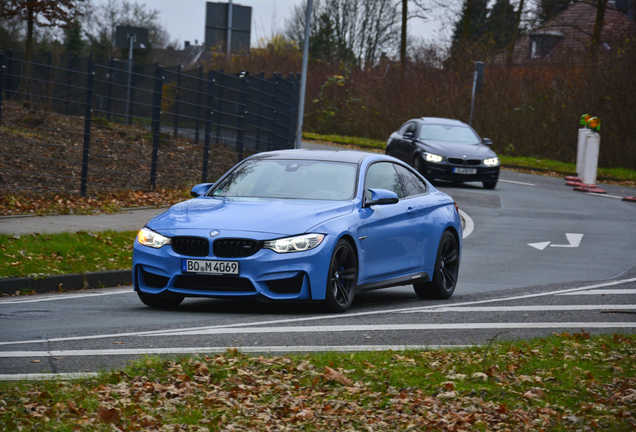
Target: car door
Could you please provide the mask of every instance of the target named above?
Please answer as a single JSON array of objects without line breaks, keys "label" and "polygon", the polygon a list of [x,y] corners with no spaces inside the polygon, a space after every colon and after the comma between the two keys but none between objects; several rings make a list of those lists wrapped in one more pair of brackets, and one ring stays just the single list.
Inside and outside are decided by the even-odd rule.
[{"label": "car door", "polygon": [[417,267],[421,269],[427,269],[433,264],[436,258],[437,246],[434,234],[437,230],[435,228],[434,212],[438,206],[436,202],[433,202],[428,195],[427,184],[421,179],[410,169],[396,164],[396,169],[401,182],[405,197],[404,196],[403,201],[407,206],[407,210],[410,214],[411,232],[415,239],[415,247],[417,251],[416,259]]},{"label": "car door", "polygon": [[[360,256],[359,283],[367,283],[397,277],[414,271],[418,266],[419,261],[416,250],[417,240],[412,231],[412,221],[413,213],[409,212],[407,202],[401,200],[395,204],[373,206],[360,208],[360,223],[357,234],[360,247],[359,252]],[[395,192],[400,197],[404,197],[404,191],[394,163],[388,162],[377,162],[372,164],[367,168],[365,176],[365,199],[370,199],[368,188],[378,188],[385,189]]]}]

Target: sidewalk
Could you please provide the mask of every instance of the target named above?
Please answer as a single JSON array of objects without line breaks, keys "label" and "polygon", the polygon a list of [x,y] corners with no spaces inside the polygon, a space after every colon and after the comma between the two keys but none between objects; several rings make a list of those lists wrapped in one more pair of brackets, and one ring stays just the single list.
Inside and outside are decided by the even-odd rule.
[{"label": "sidewalk", "polygon": [[166,208],[131,210],[111,214],[77,215],[31,216],[18,216],[0,217],[0,234],[18,235],[34,233],[50,234],[52,233],[86,231],[102,231],[106,230],[123,231],[135,231],[143,227],[146,222],[159,213],[163,212]]}]

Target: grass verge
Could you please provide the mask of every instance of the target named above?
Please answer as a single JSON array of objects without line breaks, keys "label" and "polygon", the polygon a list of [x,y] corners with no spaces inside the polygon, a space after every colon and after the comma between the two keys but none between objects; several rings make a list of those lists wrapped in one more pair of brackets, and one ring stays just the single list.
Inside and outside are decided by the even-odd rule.
[{"label": "grass verge", "polygon": [[[499,155],[503,167],[536,170],[549,174],[556,175],[574,175],[576,172],[576,164],[553,160],[532,157]],[[303,139],[339,144],[357,148],[365,149],[384,150],[387,142],[368,138],[343,136],[339,135],[326,135],[307,132],[303,132]],[[636,184],[636,170],[624,168],[610,168],[598,167],[598,176],[599,180],[607,180],[619,182],[626,182],[630,184]]]},{"label": "grass verge", "polygon": [[176,361],[150,357],[137,361],[123,371],[102,374],[98,378],[70,381],[0,383],[0,429],[33,431],[100,430],[169,430],[173,431],[232,430],[487,430],[632,431],[636,425],[635,335],[597,335],[564,333],[546,338],[512,343],[497,343],[469,349],[392,352],[327,353],[275,357],[247,356],[231,350],[222,355],[180,358]]},{"label": "grass verge", "polygon": [[0,235],[0,277],[43,277],[48,275],[93,272],[98,271],[127,269],[131,267],[132,249],[136,232],[131,231],[125,232],[105,231],[103,232],[88,232],[49,234],[33,234],[17,236]]}]

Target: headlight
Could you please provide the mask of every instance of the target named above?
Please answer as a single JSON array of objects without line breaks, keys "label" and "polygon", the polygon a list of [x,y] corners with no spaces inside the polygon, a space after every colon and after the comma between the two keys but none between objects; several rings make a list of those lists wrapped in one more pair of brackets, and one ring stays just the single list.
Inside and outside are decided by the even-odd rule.
[{"label": "headlight", "polygon": [[270,249],[278,253],[300,252],[312,249],[320,245],[325,236],[322,234],[306,234],[297,236],[266,241],[264,243],[264,248]]},{"label": "headlight", "polygon": [[499,159],[496,157],[492,157],[494,158],[489,158],[484,160],[483,163],[486,166],[498,166],[499,164]]},{"label": "headlight", "polygon": [[429,162],[438,163],[442,161],[443,159],[443,157],[439,155],[426,152],[425,151],[424,156],[426,161]]},{"label": "headlight", "polygon": [[170,238],[164,236],[149,229],[144,227],[138,232],[137,239],[140,244],[151,247],[155,248],[159,248],[165,245],[170,243]]}]

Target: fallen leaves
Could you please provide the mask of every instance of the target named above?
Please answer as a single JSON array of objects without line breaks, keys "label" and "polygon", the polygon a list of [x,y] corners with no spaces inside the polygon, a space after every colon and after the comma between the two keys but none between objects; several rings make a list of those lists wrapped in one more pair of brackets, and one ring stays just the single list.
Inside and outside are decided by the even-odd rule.
[{"label": "fallen leaves", "polygon": [[[576,338],[568,336],[549,343],[540,341],[529,347],[497,345],[466,350],[341,354],[331,353],[327,361],[318,356],[248,356],[234,350],[221,355],[193,357],[178,361],[149,358],[138,361],[132,368],[95,380],[55,383],[28,383],[22,388],[0,384],[0,430],[47,430],[51,429],[179,431],[218,430],[363,430],[382,431],[405,430],[436,430],[461,431],[476,430],[509,431],[634,429],[636,408],[635,336],[613,343],[611,337]],[[584,352],[593,352],[598,362],[580,361]],[[623,374],[614,375],[610,366],[621,366]],[[576,357],[577,361],[569,362],[563,358],[567,355]],[[516,374],[506,366],[514,362]],[[569,366],[564,372],[561,367],[564,362]]]}]

